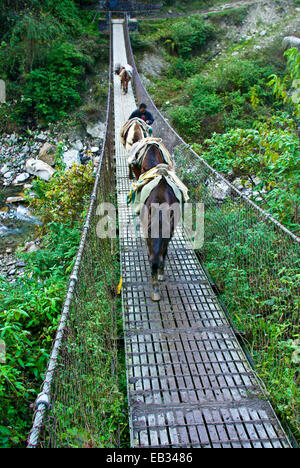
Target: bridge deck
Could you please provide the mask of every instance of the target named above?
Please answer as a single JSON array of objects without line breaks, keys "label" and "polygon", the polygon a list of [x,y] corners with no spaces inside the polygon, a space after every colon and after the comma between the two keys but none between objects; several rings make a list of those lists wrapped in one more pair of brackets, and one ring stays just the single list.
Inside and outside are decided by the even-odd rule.
[{"label": "bridge deck", "polygon": [[[131,447],[167,447],[274,448],[289,447],[289,443],[269,403],[266,399],[194,252],[187,247],[184,239],[178,231],[170,246],[167,264],[167,282],[162,286],[163,298],[159,303],[152,303],[150,296],[151,277],[146,246],[143,239],[135,235],[134,218],[130,207],[125,204],[130,185],[125,152],[119,141],[120,129],[136,105],[131,85],[128,95],[124,96],[120,89],[119,77],[115,76],[114,90],[116,158],[116,170],[120,235],[121,267],[123,282],[123,302],[131,439]],[[114,64],[127,63],[122,20],[113,20]]]}]

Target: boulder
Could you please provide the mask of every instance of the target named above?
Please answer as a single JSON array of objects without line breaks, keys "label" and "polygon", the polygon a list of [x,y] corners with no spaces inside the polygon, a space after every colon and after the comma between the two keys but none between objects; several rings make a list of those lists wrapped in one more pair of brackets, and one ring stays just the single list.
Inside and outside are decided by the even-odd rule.
[{"label": "boulder", "polygon": [[72,146],[75,150],[82,151],[84,147],[82,142],[80,140],[76,140],[76,141],[72,143]]},{"label": "boulder", "polygon": [[30,177],[30,175],[29,174],[25,172],[25,173],[20,174],[16,177],[12,183],[14,185],[22,184],[23,183],[29,179]]},{"label": "boulder", "polygon": [[13,177],[14,175],[14,173],[10,171],[11,172],[6,172],[3,177],[6,179],[9,179]]},{"label": "boulder", "polygon": [[35,176],[47,181],[51,178],[56,171],[50,166],[46,163],[40,160],[36,160],[32,158],[26,161],[26,163],[25,168],[28,173]]},{"label": "boulder", "polygon": [[285,49],[296,47],[300,52],[300,38],[299,38],[295,36],[285,36],[283,40],[283,45]]},{"label": "boulder", "polygon": [[17,196],[15,197],[8,197],[6,200],[6,204],[11,204],[18,203],[24,201],[24,197],[22,196]]},{"label": "boulder", "polygon": [[30,242],[25,243],[25,251],[28,253],[32,253],[37,251],[41,248],[35,243],[37,242],[32,241]]},{"label": "boulder", "polygon": [[101,148],[94,146],[96,147],[92,147],[91,150],[92,153],[97,153],[100,149]]},{"label": "boulder", "polygon": [[81,164],[79,153],[79,151],[75,149],[71,149],[65,152],[64,153],[64,157],[63,155],[64,162],[66,165],[66,170],[70,169],[73,164]]},{"label": "boulder", "polygon": [[211,195],[214,199],[222,201],[226,199],[226,197],[230,195],[231,189],[229,185],[225,182],[221,180],[215,180],[209,179],[207,185],[209,191]]},{"label": "boulder", "polygon": [[8,171],[9,173],[10,168],[6,163],[0,170],[1,174],[3,175],[7,173]]},{"label": "boulder", "polygon": [[39,159],[44,162],[50,166],[54,166],[55,165],[56,155],[56,148],[55,146],[51,144],[46,142],[42,147],[39,152]]},{"label": "boulder", "polygon": [[41,133],[37,135],[36,138],[37,141],[44,142],[47,140],[47,135],[45,133]]},{"label": "boulder", "polygon": [[97,122],[95,125],[89,124],[87,127],[87,133],[94,138],[98,138],[102,139],[104,138],[105,128],[105,124],[101,122]]}]

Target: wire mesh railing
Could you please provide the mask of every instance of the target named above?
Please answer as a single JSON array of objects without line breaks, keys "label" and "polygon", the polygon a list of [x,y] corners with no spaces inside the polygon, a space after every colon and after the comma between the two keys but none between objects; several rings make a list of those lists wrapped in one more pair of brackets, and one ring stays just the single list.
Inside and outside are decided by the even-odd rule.
[{"label": "wire mesh railing", "polygon": [[189,189],[190,195],[193,201],[203,203],[205,209],[204,244],[197,254],[208,272],[232,322],[249,349],[258,374],[265,385],[266,391],[281,419],[290,422],[294,433],[299,436],[300,427],[298,417],[300,400],[299,389],[299,351],[300,347],[299,310],[299,238],[246,197],[192,150],[174,130],[168,121],[156,107],[146,90],[137,69],[131,44],[127,18],[125,29],[125,36],[128,59],[134,70],[134,90],[137,102],[146,102],[150,111],[154,113],[153,134],[162,139],[175,158],[178,174]]},{"label": "wire mesh railing", "polygon": [[[97,218],[97,207],[101,202],[114,201],[114,179],[112,175],[114,134],[112,71],[112,37],[110,33],[110,51],[109,86],[105,134],[94,187],[78,253],[70,280],[66,299],[41,392],[36,401],[33,426],[28,439],[28,448],[45,447],[101,447],[105,438],[105,446],[117,447],[119,443],[118,432],[110,412],[118,391],[118,382],[117,317],[113,286],[119,274],[117,258],[117,245],[115,240],[99,239],[96,232]],[[106,375],[106,385],[102,384]]]}]

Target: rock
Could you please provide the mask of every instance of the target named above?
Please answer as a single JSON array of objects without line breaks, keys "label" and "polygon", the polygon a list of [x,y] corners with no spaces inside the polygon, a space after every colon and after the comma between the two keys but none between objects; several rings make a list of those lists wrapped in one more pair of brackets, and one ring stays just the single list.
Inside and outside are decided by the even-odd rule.
[{"label": "rock", "polygon": [[105,124],[101,122],[99,122],[93,125],[91,124],[90,123],[87,127],[87,133],[93,137],[94,138],[99,138],[103,139],[104,138],[105,128]]},{"label": "rock", "polygon": [[17,270],[15,269],[13,269],[9,271],[8,274],[10,276],[14,276],[16,274]]},{"label": "rock", "polygon": [[10,168],[6,163],[0,170],[1,174],[3,175],[7,173],[8,171],[9,173]]},{"label": "rock", "polygon": [[262,37],[266,35],[268,33],[266,32],[268,31],[264,30],[260,32],[260,36]]},{"label": "rock", "polygon": [[240,191],[243,190],[244,186],[243,182],[242,184],[242,179],[240,178],[238,178],[233,181],[233,185]]},{"label": "rock", "polygon": [[64,157],[63,155],[64,162],[66,165],[66,170],[70,169],[73,164],[81,164],[79,153],[79,151],[75,149],[71,149],[65,152],[64,153]]},{"label": "rock", "polygon": [[300,52],[300,38],[299,38],[295,36],[285,36],[283,40],[283,45],[285,49],[296,47]]},{"label": "rock", "polygon": [[28,253],[32,253],[37,251],[41,248],[34,243],[36,242],[30,242],[28,246],[26,248],[26,252]]},{"label": "rock", "polygon": [[145,74],[150,75],[150,78],[159,76],[167,67],[168,65],[167,63],[160,55],[147,52],[145,52],[143,56],[142,60],[140,60],[139,65],[142,73]]},{"label": "rock", "polygon": [[22,184],[23,183],[30,178],[30,175],[29,174],[25,172],[25,173],[20,174],[16,177],[12,183],[14,185]]},{"label": "rock", "polygon": [[44,133],[42,133],[38,135],[37,134],[36,139],[37,141],[44,142],[47,140],[47,135]]},{"label": "rock", "polygon": [[101,149],[98,147],[92,147],[91,150],[92,153],[96,153]]},{"label": "rock", "polygon": [[5,179],[9,179],[13,177],[14,175],[14,173],[10,171],[10,172],[5,173],[4,176]]},{"label": "rock", "polygon": [[11,204],[18,203],[24,201],[24,197],[20,196],[16,196],[18,197],[8,197],[6,200],[6,204]]},{"label": "rock", "polygon": [[16,143],[18,140],[18,136],[14,133],[10,135],[10,142],[12,143]]},{"label": "rock", "polygon": [[39,152],[39,159],[44,162],[50,166],[54,166],[55,165],[56,157],[56,148],[55,146],[51,144],[46,142],[42,147]]},{"label": "rock", "polygon": [[27,172],[32,175],[36,176],[44,180],[48,181],[53,175],[56,171],[50,166],[44,162],[40,160],[36,160],[32,158],[28,160],[27,159],[25,167]]},{"label": "rock", "polygon": [[219,200],[225,200],[226,197],[230,195],[231,190],[230,186],[221,180],[216,180],[209,179],[207,186],[210,193],[213,198]]},{"label": "rock", "polygon": [[72,142],[72,147],[77,150],[80,151],[82,151],[84,147],[82,142],[80,140],[76,140],[73,144]]}]

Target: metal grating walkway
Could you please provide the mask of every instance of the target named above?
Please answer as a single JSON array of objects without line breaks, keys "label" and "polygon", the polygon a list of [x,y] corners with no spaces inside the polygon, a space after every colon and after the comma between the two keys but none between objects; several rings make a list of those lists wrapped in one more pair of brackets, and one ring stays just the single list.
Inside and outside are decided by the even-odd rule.
[{"label": "metal grating walkway", "polygon": [[[116,171],[119,217],[121,266],[123,285],[122,295],[123,301],[131,440],[132,447],[147,447],[282,448],[290,445],[241,348],[194,252],[187,247],[184,239],[178,231],[170,246],[166,269],[167,280],[162,286],[163,297],[159,303],[152,303],[150,296],[151,276],[146,246],[143,240],[135,235],[135,225],[131,208],[125,204],[130,185],[125,151],[119,140],[120,129],[136,105],[131,85],[128,95],[124,96],[120,89],[119,79],[115,74],[114,81],[115,133],[116,151]],[[127,63],[122,20],[113,20],[113,44],[114,64]]]}]

